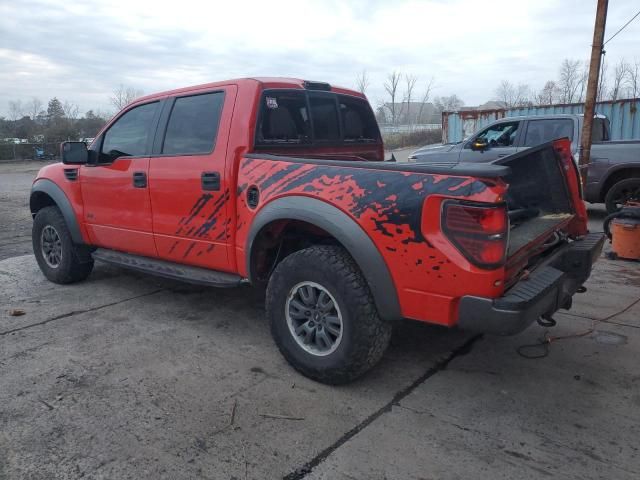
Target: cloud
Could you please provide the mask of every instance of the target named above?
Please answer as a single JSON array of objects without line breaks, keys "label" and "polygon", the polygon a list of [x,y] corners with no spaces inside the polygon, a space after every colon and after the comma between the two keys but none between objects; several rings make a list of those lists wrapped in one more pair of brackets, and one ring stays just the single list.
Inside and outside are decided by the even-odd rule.
[{"label": "cloud", "polygon": [[[54,96],[79,103],[82,112],[90,108],[109,108],[108,97],[120,83],[150,92],[242,76],[295,76],[353,87],[357,73],[366,68],[372,81],[368,95],[374,104],[384,98],[383,80],[393,70],[416,74],[422,86],[433,76],[438,87],[434,95],[457,94],[469,104],[479,104],[489,99],[502,78],[540,88],[547,79],[555,78],[562,58],[589,58],[595,6],[588,2],[572,0],[559,4],[550,0],[513,1],[501,0],[478,2],[470,0],[335,1],[288,0],[277,2],[251,1],[218,2],[185,0],[177,3],[142,0],[85,1],[81,3],[42,0],[0,3],[0,114],[6,110],[8,100],[38,97],[45,101]],[[638,37],[640,22],[634,23],[607,48],[610,62],[622,57],[633,59],[638,50],[632,39]],[[627,5],[610,5],[608,21],[612,33],[634,14],[632,2]]]}]

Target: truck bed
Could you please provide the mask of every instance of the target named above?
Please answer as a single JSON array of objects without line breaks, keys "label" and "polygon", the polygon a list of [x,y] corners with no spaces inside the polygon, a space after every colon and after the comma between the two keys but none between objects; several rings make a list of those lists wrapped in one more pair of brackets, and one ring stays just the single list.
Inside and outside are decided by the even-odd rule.
[{"label": "truck bed", "polygon": [[[553,149],[541,147],[534,148],[498,161],[504,166],[509,166],[512,170],[504,179],[509,185],[506,200],[511,219],[508,250],[508,257],[512,256],[517,252],[544,235],[550,236],[561,225],[565,224],[574,214],[567,187],[564,174]],[[517,215],[517,212],[525,212],[525,215]]]},{"label": "truck bed", "polygon": [[499,164],[481,163],[460,163],[456,165],[445,165],[396,162],[345,160],[327,158],[326,156],[320,157],[297,157],[297,156],[252,153],[243,155],[248,158],[282,161],[290,161],[294,160],[298,163],[308,163],[322,165],[356,168],[362,168],[395,171],[441,175],[467,176],[485,178],[499,178],[504,177],[510,173],[510,168]]},{"label": "truck bed", "polygon": [[539,216],[533,221],[526,222],[514,228],[510,231],[510,236],[507,255],[510,256],[532,241],[543,235],[553,231],[554,227],[562,223],[573,216],[569,213],[558,213],[556,214],[548,214]]}]

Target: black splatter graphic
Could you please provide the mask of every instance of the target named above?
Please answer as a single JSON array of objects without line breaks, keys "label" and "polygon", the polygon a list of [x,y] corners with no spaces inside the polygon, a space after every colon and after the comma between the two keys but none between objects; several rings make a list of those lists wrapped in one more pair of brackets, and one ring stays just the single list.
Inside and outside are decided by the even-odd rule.
[{"label": "black splatter graphic", "polygon": [[186,258],[190,253],[195,246],[196,244],[196,242],[192,242],[186,250],[183,256],[183,258]]},{"label": "black splatter graphic", "polygon": [[213,195],[209,193],[205,193],[200,197],[194,205],[191,210],[188,218],[184,224],[188,224],[198,215],[213,196]]},{"label": "black splatter graphic", "polygon": [[222,208],[229,199],[229,190],[227,189],[224,194],[214,204],[214,209],[203,224],[194,232],[194,235],[198,237],[204,237],[216,224],[218,220],[218,214]]},{"label": "black splatter graphic", "polygon": [[[414,243],[427,243],[421,231],[422,208],[426,197],[433,194],[467,197],[484,191],[488,186],[481,180],[452,176],[438,176],[426,174],[339,167],[335,166],[315,165],[310,169],[304,169],[300,172],[292,175],[303,167],[303,164],[291,163],[260,183],[260,178],[256,182],[262,192],[273,187],[268,194],[272,196],[298,189],[308,193],[320,193],[327,187],[346,182],[354,182],[363,193],[353,191],[352,185],[346,189],[355,203],[350,212],[358,219],[371,209],[376,212],[375,229],[384,236],[395,236],[386,225],[397,226],[408,225],[412,235],[403,240],[403,244]],[[385,182],[380,181],[380,175],[384,175]]]}]

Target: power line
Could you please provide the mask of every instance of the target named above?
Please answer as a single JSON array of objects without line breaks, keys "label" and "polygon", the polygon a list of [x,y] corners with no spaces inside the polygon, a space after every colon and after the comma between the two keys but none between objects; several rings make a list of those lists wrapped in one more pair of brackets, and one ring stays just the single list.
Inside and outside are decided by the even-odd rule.
[{"label": "power line", "polygon": [[604,42],[603,46],[605,45],[615,37],[631,23],[634,19],[640,15],[640,11],[638,11],[632,18],[615,33],[608,39]]}]

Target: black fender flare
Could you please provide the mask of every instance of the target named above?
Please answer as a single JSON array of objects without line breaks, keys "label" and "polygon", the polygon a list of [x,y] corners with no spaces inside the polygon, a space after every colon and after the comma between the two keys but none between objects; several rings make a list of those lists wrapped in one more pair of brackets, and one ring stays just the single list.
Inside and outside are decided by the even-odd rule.
[{"label": "black fender flare", "polygon": [[281,220],[295,220],[307,222],[324,230],[337,239],[353,258],[361,270],[371,290],[380,317],[386,320],[396,320],[402,318],[397,292],[390,272],[379,250],[363,229],[349,216],[337,208],[323,201],[304,196],[288,196],[270,202],[259,211],[252,223],[246,243],[246,266],[249,279],[252,280],[251,264],[253,243],[256,237],[263,227],[274,221]]},{"label": "black fender flare", "polygon": [[41,192],[49,196],[60,210],[69,229],[73,242],[77,244],[84,244],[84,242],[76,216],[69,200],[61,188],[51,180],[47,179],[37,179],[34,183],[31,189],[30,198],[30,207],[32,216],[35,216],[37,206],[35,203],[36,193]]}]

